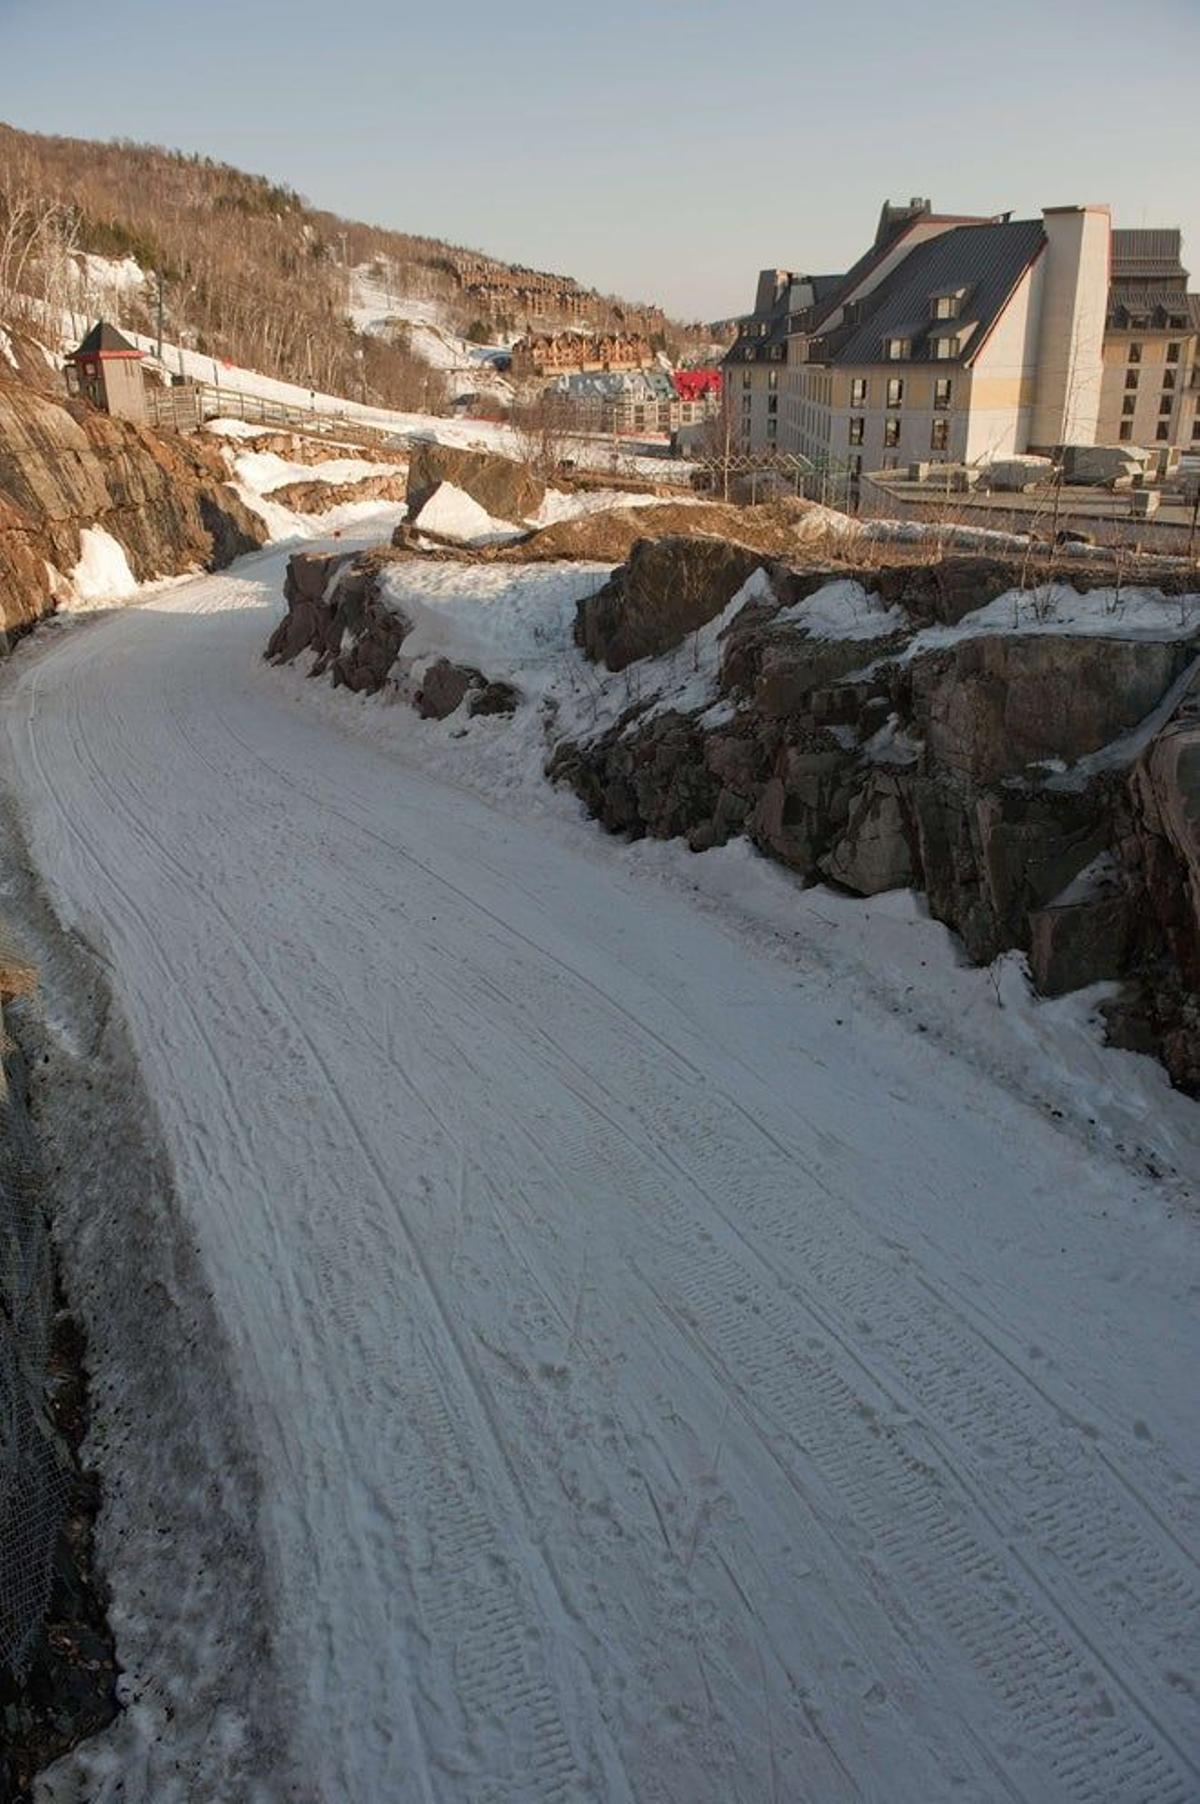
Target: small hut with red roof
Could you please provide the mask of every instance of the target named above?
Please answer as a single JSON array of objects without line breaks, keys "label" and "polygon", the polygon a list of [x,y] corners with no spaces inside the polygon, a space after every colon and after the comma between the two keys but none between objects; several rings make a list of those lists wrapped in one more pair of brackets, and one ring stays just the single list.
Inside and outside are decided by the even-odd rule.
[{"label": "small hut with red roof", "polygon": [[77,348],[66,360],[68,389],[113,416],[145,422],[148,412],[141,366],[143,354],[109,323],[102,320],[96,323]]}]

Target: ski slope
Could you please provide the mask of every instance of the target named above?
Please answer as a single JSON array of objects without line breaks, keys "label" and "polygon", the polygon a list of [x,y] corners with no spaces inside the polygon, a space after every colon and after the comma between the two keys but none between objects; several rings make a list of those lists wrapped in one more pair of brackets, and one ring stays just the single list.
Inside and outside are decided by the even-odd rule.
[{"label": "ski slope", "polygon": [[[326,1803],[836,1804],[840,1801],[1184,1804],[1197,1796],[1194,1221],[1158,1165],[1104,1138],[1084,1083],[1054,1115],[1040,1102],[1036,1045],[1020,1086],[923,1026],[996,1004],[930,937],[903,1011],[853,975],[835,898],[787,916],[787,948],[738,926],[737,899],[689,894],[689,873],[734,873],[745,896],[796,894],[767,866],[664,848],[641,861],[566,814],[529,818],[457,783],[448,732],[405,715],[394,736],[372,730],[386,704],[358,706],[260,662],[286,556],[276,549],[24,648],[6,675],[0,719],[33,855],[61,919],[95,947],[127,1017],[175,1176],[178,1209],[159,1228],[195,1246],[225,1341],[160,1349],[185,1367],[196,1447],[215,1417],[237,1424],[262,1486],[255,1532],[267,1653],[239,1646],[232,1596],[195,1625],[210,1649],[195,1684],[174,1680],[139,1594],[158,1565],[106,1521],[131,1713],[58,1769],[46,1796],[106,1801],[314,1800]],[[1097,1053],[1145,1140],[1184,1158],[1192,1111],[1144,1061]],[[238,1700],[252,1658],[265,1658],[287,1741],[258,1767]],[[168,1526],[176,1472],[146,1464]],[[185,1591],[190,1550],[183,1532],[173,1551]]]}]

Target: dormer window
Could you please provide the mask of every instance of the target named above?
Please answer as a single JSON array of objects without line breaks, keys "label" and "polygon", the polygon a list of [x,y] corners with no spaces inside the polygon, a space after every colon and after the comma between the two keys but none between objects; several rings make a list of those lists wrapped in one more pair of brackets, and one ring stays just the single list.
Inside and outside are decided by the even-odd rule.
[{"label": "dormer window", "polygon": [[958,357],[960,346],[958,335],[943,334],[932,336],[930,342],[934,358],[941,360]]},{"label": "dormer window", "polygon": [[930,297],[930,309],[931,317],[936,320],[951,320],[960,317],[966,290],[960,289],[938,293]]},{"label": "dormer window", "polygon": [[912,348],[911,339],[898,337],[890,337],[884,340],[885,357],[889,360],[905,360],[910,358]]}]

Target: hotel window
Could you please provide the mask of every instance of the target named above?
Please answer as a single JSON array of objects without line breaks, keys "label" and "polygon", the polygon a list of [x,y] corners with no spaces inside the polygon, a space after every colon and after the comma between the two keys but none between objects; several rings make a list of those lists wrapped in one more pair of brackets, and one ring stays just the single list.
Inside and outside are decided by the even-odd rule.
[{"label": "hotel window", "polygon": [[884,424],[884,445],[891,447],[899,444],[901,422],[894,418],[887,418]]},{"label": "hotel window", "polygon": [[936,378],[934,388],[934,409],[947,409],[951,406],[952,388],[952,381],[948,378]]},{"label": "hotel window", "polygon": [[1160,415],[1168,415],[1172,412],[1173,400],[1170,395],[1164,394],[1160,400],[1159,411]]},{"label": "hotel window", "polygon": [[904,390],[904,380],[900,378],[888,379],[886,404],[888,408],[895,408],[902,405]]},{"label": "hotel window", "polygon": [[1126,372],[1125,383],[1126,390],[1132,390],[1137,388],[1138,384],[1138,372],[1134,369],[1130,369]]},{"label": "hotel window", "polygon": [[1124,419],[1120,422],[1119,431],[1119,437],[1121,441],[1129,441],[1132,437],[1132,421]]},{"label": "hotel window", "polygon": [[1135,413],[1136,407],[1136,396],[1132,394],[1128,394],[1123,399],[1122,411],[1124,415],[1131,416]]},{"label": "hotel window", "polygon": [[868,391],[867,378],[852,378],[851,383],[850,402],[853,407],[863,407],[867,405]]},{"label": "hotel window", "polygon": [[864,419],[860,417],[852,417],[849,422],[849,438],[848,442],[852,445],[861,445],[864,441]]},{"label": "hotel window", "polygon": [[934,451],[945,451],[948,447],[949,419],[935,419],[931,426],[931,433],[930,448]]},{"label": "hotel window", "polygon": [[1130,364],[1137,364],[1141,362],[1142,358],[1142,344],[1135,342],[1131,342],[1128,351],[1128,360]]},{"label": "hotel window", "polygon": [[1171,390],[1175,388],[1176,382],[1176,372],[1170,368],[1163,371],[1163,386],[1165,390]]},{"label": "hotel window", "polygon": [[1173,342],[1168,344],[1166,352],[1166,362],[1170,364],[1180,362],[1181,346],[1178,342]]},{"label": "hotel window", "polygon": [[1169,436],[1169,423],[1160,421],[1156,429],[1156,440],[1163,441],[1168,440]]}]

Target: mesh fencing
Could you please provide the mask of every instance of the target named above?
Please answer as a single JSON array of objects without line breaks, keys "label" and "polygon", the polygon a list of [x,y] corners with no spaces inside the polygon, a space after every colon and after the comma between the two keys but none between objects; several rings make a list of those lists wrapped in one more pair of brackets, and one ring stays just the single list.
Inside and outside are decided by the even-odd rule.
[{"label": "mesh fencing", "polygon": [[[19,1068],[10,1054],[0,1072],[0,1658],[19,1678],[24,1672],[49,1602],[54,1552],[69,1493],[70,1475],[66,1455],[48,1420],[46,1399],[54,1308],[53,1266],[43,1198],[43,1179],[38,1150],[26,1109]],[[0,999],[32,986],[32,973],[9,955],[0,929]]]}]

